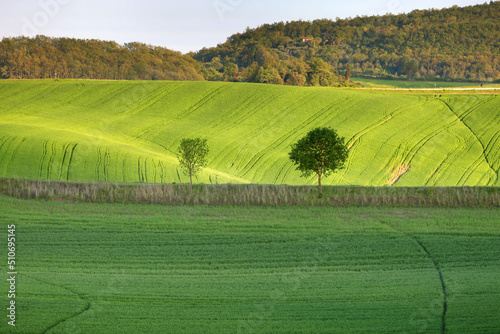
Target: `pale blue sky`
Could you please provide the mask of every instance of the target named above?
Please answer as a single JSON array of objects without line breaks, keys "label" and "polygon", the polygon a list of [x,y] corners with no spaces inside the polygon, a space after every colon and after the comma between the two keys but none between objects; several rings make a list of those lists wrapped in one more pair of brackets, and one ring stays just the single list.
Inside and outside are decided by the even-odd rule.
[{"label": "pale blue sky", "polygon": [[160,0],[42,0],[0,0],[0,37],[31,36],[39,34],[54,37],[67,37],[112,40],[122,44],[126,42],[137,41],[160,46],[183,52],[195,51],[205,47],[215,46],[234,33],[242,32],[248,27],[254,28],[265,23],[296,20],[312,20],[322,18],[334,19],[367,15],[382,15],[388,13],[405,13],[415,9],[443,8],[455,5],[465,6],[483,3],[486,1],[460,0],[421,0],[417,1],[401,0],[355,0],[345,1],[293,0],[194,0],[177,1]]}]

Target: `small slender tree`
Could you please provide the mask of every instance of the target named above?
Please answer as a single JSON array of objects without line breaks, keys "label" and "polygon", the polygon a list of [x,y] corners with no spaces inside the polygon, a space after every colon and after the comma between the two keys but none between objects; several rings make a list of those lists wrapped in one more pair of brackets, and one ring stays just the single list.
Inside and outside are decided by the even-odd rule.
[{"label": "small slender tree", "polygon": [[348,82],[349,82],[351,75],[351,67],[349,63],[348,63],[346,68],[345,81]]},{"label": "small slender tree", "polygon": [[348,155],[347,149],[344,143],[344,138],[339,136],[334,129],[324,127],[314,129],[296,143],[292,145],[292,149],[289,155],[290,159],[297,165],[297,170],[301,171],[303,177],[308,177],[315,172],[318,177],[319,197],[322,198],[322,188],[321,181],[323,176],[325,177],[334,172],[343,168]]},{"label": "small slender tree", "polygon": [[209,150],[207,143],[207,139],[195,138],[191,139],[185,138],[181,140],[180,145],[178,149],[178,154],[177,156],[181,167],[186,175],[189,175],[190,181],[191,191],[192,189],[192,178],[201,168],[206,166],[207,160],[206,158],[208,154]]}]

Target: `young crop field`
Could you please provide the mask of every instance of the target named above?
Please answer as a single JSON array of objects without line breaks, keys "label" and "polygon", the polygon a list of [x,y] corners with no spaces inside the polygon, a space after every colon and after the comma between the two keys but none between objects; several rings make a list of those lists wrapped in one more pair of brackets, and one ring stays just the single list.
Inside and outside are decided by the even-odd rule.
[{"label": "young crop field", "polygon": [[[393,88],[416,89],[429,89],[458,88],[481,88],[481,83],[471,83],[436,81],[425,81],[403,80],[389,80],[379,79],[357,78],[352,78],[352,82],[360,83],[366,88]],[[500,87],[500,85],[495,83],[488,83],[484,82],[482,88],[487,88]]]},{"label": "young crop field", "polygon": [[304,180],[288,158],[290,146],[314,127],[325,126],[333,127],[347,140],[350,153],[345,169],[323,180],[325,185],[401,186],[500,186],[500,97],[495,94],[472,94],[378,92],[350,89],[306,88],[256,84],[208,82],[46,81],[0,81],[0,176],[42,180],[176,183],[189,181],[179,168],[176,152],[182,138],[205,137],[210,148],[207,166],[194,182],[201,183],[310,184],[318,182],[315,176]]},{"label": "young crop field", "polygon": [[[9,282],[4,279],[0,282],[2,318],[0,329],[1,333],[371,333],[499,333],[500,327],[500,229],[498,208],[477,208],[459,209],[363,208],[184,206],[70,203],[21,200],[0,196],[0,239],[7,240],[7,232],[14,224],[16,240],[15,329],[7,323]],[[4,273],[9,271],[5,260],[1,267]]]}]

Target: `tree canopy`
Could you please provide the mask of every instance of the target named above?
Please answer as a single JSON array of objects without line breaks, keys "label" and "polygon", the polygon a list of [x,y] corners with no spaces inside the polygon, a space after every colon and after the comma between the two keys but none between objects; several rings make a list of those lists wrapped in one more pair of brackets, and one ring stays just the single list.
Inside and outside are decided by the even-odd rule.
[{"label": "tree canopy", "polygon": [[314,173],[318,176],[319,196],[320,198],[322,195],[321,179],[340,169],[344,168],[344,164],[348,155],[347,149],[344,143],[344,138],[339,136],[334,129],[325,127],[321,128],[316,128],[308,132],[306,136],[293,145],[289,157],[297,167],[296,169],[302,172],[302,177],[308,177]]},{"label": "tree canopy", "polygon": [[[311,64],[317,59],[322,59],[333,72],[345,73],[349,63],[352,76],[365,76],[407,78],[487,80],[500,80],[500,0],[486,4],[460,8],[456,6],[440,10],[416,10],[408,14],[361,17],[347,19],[281,22],[268,24],[230,36],[226,42],[215,47],[201,50],[193,56],[210,67],[223,68],[226,63],[235,63],[240,70],[239,80],[259,81],[258,77],[253,76],[254,68],[260,67],[277,72],[285,84],[293,84],[318,85],[317,81],[311,80]],[[346,82],[338,79],[336,84]],[[301,80],[293,81],[298,76]]]},{"label": "tree canopy", "polygon": [[190,177],[190,183],[192,187],[192,178],[201,168],[206,166],[207,161],[207,157],[209,150],[207,143],[207,139],[197,138],[185,138],[181,140],[180,145],[178,149],[178,159],[181,167],[185,174]]},{"label": "tree canopy", "polygon": [[6,78],[25,79],[53,78],[131,80],[204,80],[203,73],[204,69],[203,65],[186,55],[164,48],[135,42],[122,45],[109,41],[76,39],[72,38],[52,38],[44,36],[37,36],[33,38],[24,37],[4,38],[0,43],[0,77]]},{"label": "tree canopy", "polygon": [[165,48],[134,42],[121,45],[114,42],[89,39],[53,38],[44,36],[4,38],[0,43],[0,78],[77,78],[88,79],[240,81],[303,86],[349,86],[354,84],[348,79],[358,76],[443,80],[500,81],[500,1],[462,8],[457,6],[440,10],[416,10],[408,14],[358,17],[346,19],[280,22],[264,25],[230,36],[225,43],[185,55]]}]

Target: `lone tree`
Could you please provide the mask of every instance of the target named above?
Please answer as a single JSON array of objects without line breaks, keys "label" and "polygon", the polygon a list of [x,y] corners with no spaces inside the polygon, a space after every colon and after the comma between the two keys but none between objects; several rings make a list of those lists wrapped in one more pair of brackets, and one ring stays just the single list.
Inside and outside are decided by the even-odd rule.
[{"label": "lone tree", "polygon": [[322,198],[322,191],[321,178],[343,168],[348,155],[347,149],[344,143],[344,137],[339,137],[334,129],[323,127],[314,129],[296,143],[292,145],[292,149],[289,155],[290,159],[297,165],[297,170],[301,171],[303,177],[309,177],[312,173],[316,173],[318,177],[319,193],[319,198]]},{"label": "lone tree", "polygon": [[207,162],[206,157],[208,153],[209,149],[207,143],[207,139],[196,138],[190,139],[185,138],[181,140],[180,145],[178,149],[178,154],[177,156],[181,167],[186,175],[189,175],[191,188],[192,190],[192,177],[203,167],[205,167]]},{"label": "lone tree", "polygon": [[350,79],[351,75],[351,67],[349,63],[348,63],[346,69],[345,80],[347,83]]}]

